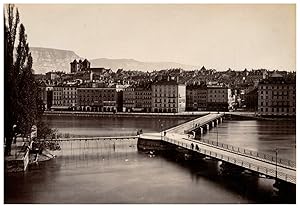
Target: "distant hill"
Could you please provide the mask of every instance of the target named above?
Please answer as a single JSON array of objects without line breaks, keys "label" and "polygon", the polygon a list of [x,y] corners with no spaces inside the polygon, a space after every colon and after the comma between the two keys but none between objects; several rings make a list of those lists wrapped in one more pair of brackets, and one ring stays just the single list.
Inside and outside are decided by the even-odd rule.
[{"label": "distant hill", "polygon": [[48,48],[34,47],[30,48],[32,54],[33,60],[33,65],[34,73],[37,74],[45,73],[49,71],[59,71],[70,72],[70,63],[75,59],[82,59],[87,58],[91,63],[91,67],[99,67],[110,68],[114,71],[120,68],[127,70],[134,70],[147,71],[160,70],[174,68],[181,68],[186,70],[199,68],[199,67],[188,65],[172,62],[143,62],[132,59],[110,59],[106,58],[90,59],[87,57],[82,58],[73,51],[56,49]]},{"label": "distant hill", "polygon": [[193,69],[199,68],[199,67],[188,65],[172,62],[143,62],[132,59],[116,59],[101,58],[97,59],[94,59],[90,60],[91,64],[91,67],[99,67],[110,68],[114,71],[115,71],[120,68],[122,68],[125,70],[134,70],[147,71],[160,70],[174,68]]},{"label": "distant hill", "polygon": [[76,54],[75,52],[67,50],[53,49],[49,48],[31,47],[30,50],[32,54],[33,60],[33,69],[35,74],[45,73],[49,71],[60,71],[69,72],[70,70],[70,62],[81,57]]}]

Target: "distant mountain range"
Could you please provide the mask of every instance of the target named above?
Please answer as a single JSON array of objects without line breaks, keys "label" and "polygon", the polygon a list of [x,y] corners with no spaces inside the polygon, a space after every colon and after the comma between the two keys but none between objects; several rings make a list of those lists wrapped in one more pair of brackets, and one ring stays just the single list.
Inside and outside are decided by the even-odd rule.
[{"label": "distant mountain range", "polygon": [[149,71],[166,69],[175,68],[181,68],[187,70],[200,68],[196,66],[182,64],[173,62],[143,62],[132,59],[110,59],[106,58],[90,59],[87,57],[81,57],[74,52],[73,51],[56,49],[48,48],[35,47],[31,47],[30,50],[32,54],[33,60],[33,69],[35,74],[44,74],[50,71],[59,71],[70,72],[70,63],[75,59],[82,59],[87,58],[91,63],[91,67],[97,67],[110,68],[114,71],[120,68],[127,70],[132,70]]}]

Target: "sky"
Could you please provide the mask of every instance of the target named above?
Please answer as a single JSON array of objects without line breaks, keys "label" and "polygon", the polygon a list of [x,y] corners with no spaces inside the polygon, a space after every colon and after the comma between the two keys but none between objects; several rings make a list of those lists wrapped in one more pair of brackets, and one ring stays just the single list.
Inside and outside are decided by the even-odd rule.
[{"label": "sky", "polygon": [[80,56],[88,59],[101,58],[126,58],[149,62],[168,61],[199,66],[221,70],[231,68],[236,70],[265,68],[272,70],[279,70],[296,71],[296,4],[210,4],[162,4],[158,5],[134,4],[68,4],[17,4],[20,13],[21,21],[25,26],[30,46],[72,50]]}]

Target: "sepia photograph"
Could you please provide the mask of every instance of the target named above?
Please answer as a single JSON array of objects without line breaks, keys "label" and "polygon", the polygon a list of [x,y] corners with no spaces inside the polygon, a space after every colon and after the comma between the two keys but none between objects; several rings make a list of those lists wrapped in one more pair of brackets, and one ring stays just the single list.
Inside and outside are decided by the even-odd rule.
[{"label": "sepia photograph", "polygon": [[102,3],[8,3],[2,3],[3,9],[3,109],[3,204],[11,204],[171,204],[296,204],[296,3],[216,3]]}]

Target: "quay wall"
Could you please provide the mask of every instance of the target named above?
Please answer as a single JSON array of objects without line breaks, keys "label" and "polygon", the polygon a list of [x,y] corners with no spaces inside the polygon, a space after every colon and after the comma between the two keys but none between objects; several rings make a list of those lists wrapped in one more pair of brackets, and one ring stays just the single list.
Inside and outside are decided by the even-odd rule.
[{"label": "quay wall", "polygon": [[196,112],[192,113],[188,112],[178,113],[125,113],[119,112],[115,113],[109,112],[92,112],[72,111],[45,111],[43,115],[46,116],[66,116],[87,117],[110,117],[114,118],[127,117],[141,118],[139,117],[146,118],[157,118],[155,117],[164,118],[195,118],[201,116],[207,115],[209,113],[203,112]]}]

